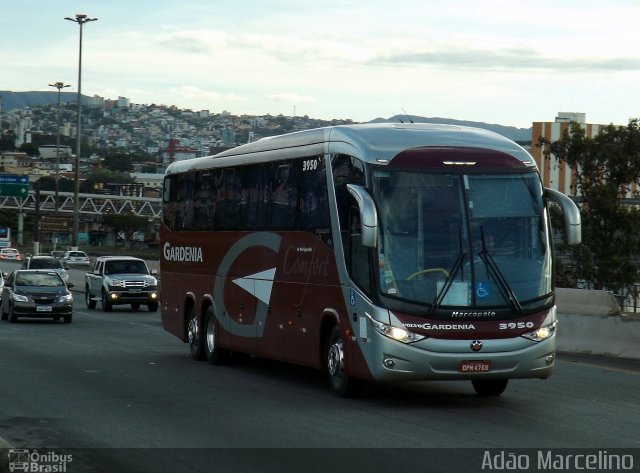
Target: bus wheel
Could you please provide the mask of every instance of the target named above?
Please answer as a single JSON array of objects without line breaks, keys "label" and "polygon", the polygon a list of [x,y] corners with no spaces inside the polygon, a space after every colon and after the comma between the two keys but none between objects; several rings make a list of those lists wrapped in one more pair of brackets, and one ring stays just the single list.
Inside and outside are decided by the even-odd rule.
[{"label": "bus wheel", "polygon": [[505,390],[508,383],[508,379],[503,379],[499,380],[472,380],[472,384],[474,389],[479,396],[498,396],[502,394]]},{"label": "bus wheel", "polygon": [[334,326],[328,340],[328,344],[326,354],[326,366],[328,373],[330,387],[333,393],[341,397],[351,397],[360,393],[362,386],[362,381],[352,377],[344,371],[344,346],[340,329],[338,326]]},{"label": "bus wheel", "polygon": [[204,336],[205,340],[204,347],[206,358],[210,364],[215,365],[224,364],[227,360],[229,352],[227,350],[220,348],[217,333],[218,328],[216,322],[215,314],[213,308],[209,307],[205,315],[205,332]]},{"label": "bus wheel", "polygon": [[189,346],[192,358],[197,361],[201,361],[205,359],[204,344],[204,339],[202,335],[202,327],[198,316],[194,307],[193,309],[192,307],[187,329]]}]

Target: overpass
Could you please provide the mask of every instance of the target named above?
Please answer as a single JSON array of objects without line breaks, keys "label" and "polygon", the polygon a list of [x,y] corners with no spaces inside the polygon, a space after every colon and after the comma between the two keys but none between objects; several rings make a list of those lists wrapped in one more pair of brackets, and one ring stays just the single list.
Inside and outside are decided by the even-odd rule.
[{"label": "overpass", "polygon": [[[85,216],[91,216],[107,214],[122,214],[133,215],[155,219],[161,219],[162,199],[158,198],[135,197],[100,194],[94,194],[78,193],[78,201],[80,221]],[[35,212],[37,199],[35,191],[30,191],[26,197],[12,196],[0,196],[0,208],[16,209],[24,213],[30,213]],[[74,193],[68,192],[58,192],[59,207],[57,215],[73,217],[75,197]],[[44,215],[55,213],[55,191],[39,191],[39,212]]]}]

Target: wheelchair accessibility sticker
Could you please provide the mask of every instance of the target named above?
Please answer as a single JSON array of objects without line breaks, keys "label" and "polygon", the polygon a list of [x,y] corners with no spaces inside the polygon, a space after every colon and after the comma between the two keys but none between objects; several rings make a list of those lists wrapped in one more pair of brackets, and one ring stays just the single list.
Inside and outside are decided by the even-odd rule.
[{"label": "wheelchair accessibility sticker", "polygon": [[477,282],[475,290],[475,293],[478,298],[487,298],[491,296],[491,287],[489,282],[485,281],[481,282]]}]

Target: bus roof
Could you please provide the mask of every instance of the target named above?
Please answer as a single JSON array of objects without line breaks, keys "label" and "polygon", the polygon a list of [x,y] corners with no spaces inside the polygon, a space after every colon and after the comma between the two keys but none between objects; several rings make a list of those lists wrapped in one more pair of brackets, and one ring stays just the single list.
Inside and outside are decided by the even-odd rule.
[{"label": "bus roof", "polygon": [[453,125],[417,123],[369,123],[367,124],[342,125],[301,131],[265,138],[210,156],[173,162],[168,168],[166,173],[171,174],[204,168],[288,158],[295,154],[308,156],[326,153],[347,153],[369,162],[382,163],[390,160],[403,150],[424,147],[469,147],[495,150],[511,155],[528,166],[535,167],[535,162],[529,153],[519,145],[505,137],[494,132],[478,128]]}]

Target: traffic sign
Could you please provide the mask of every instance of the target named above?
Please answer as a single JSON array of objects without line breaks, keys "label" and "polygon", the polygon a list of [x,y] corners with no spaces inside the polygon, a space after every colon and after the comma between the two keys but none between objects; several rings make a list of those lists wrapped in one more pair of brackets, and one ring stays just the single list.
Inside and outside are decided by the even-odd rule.
[{"label": "traffic sign", "polygon": [[29,175],[20,175],[0,174],[0,196],[8,196],[27,197],[29,193]]},{"label": "traffic sign", "polygon": [[47,215],[46,214],[40,216],[38,223],[38,227],[39,231],[45,232],[49,232],[66,233],[72,231],[73,219],[74,218],[70,217]]}]

